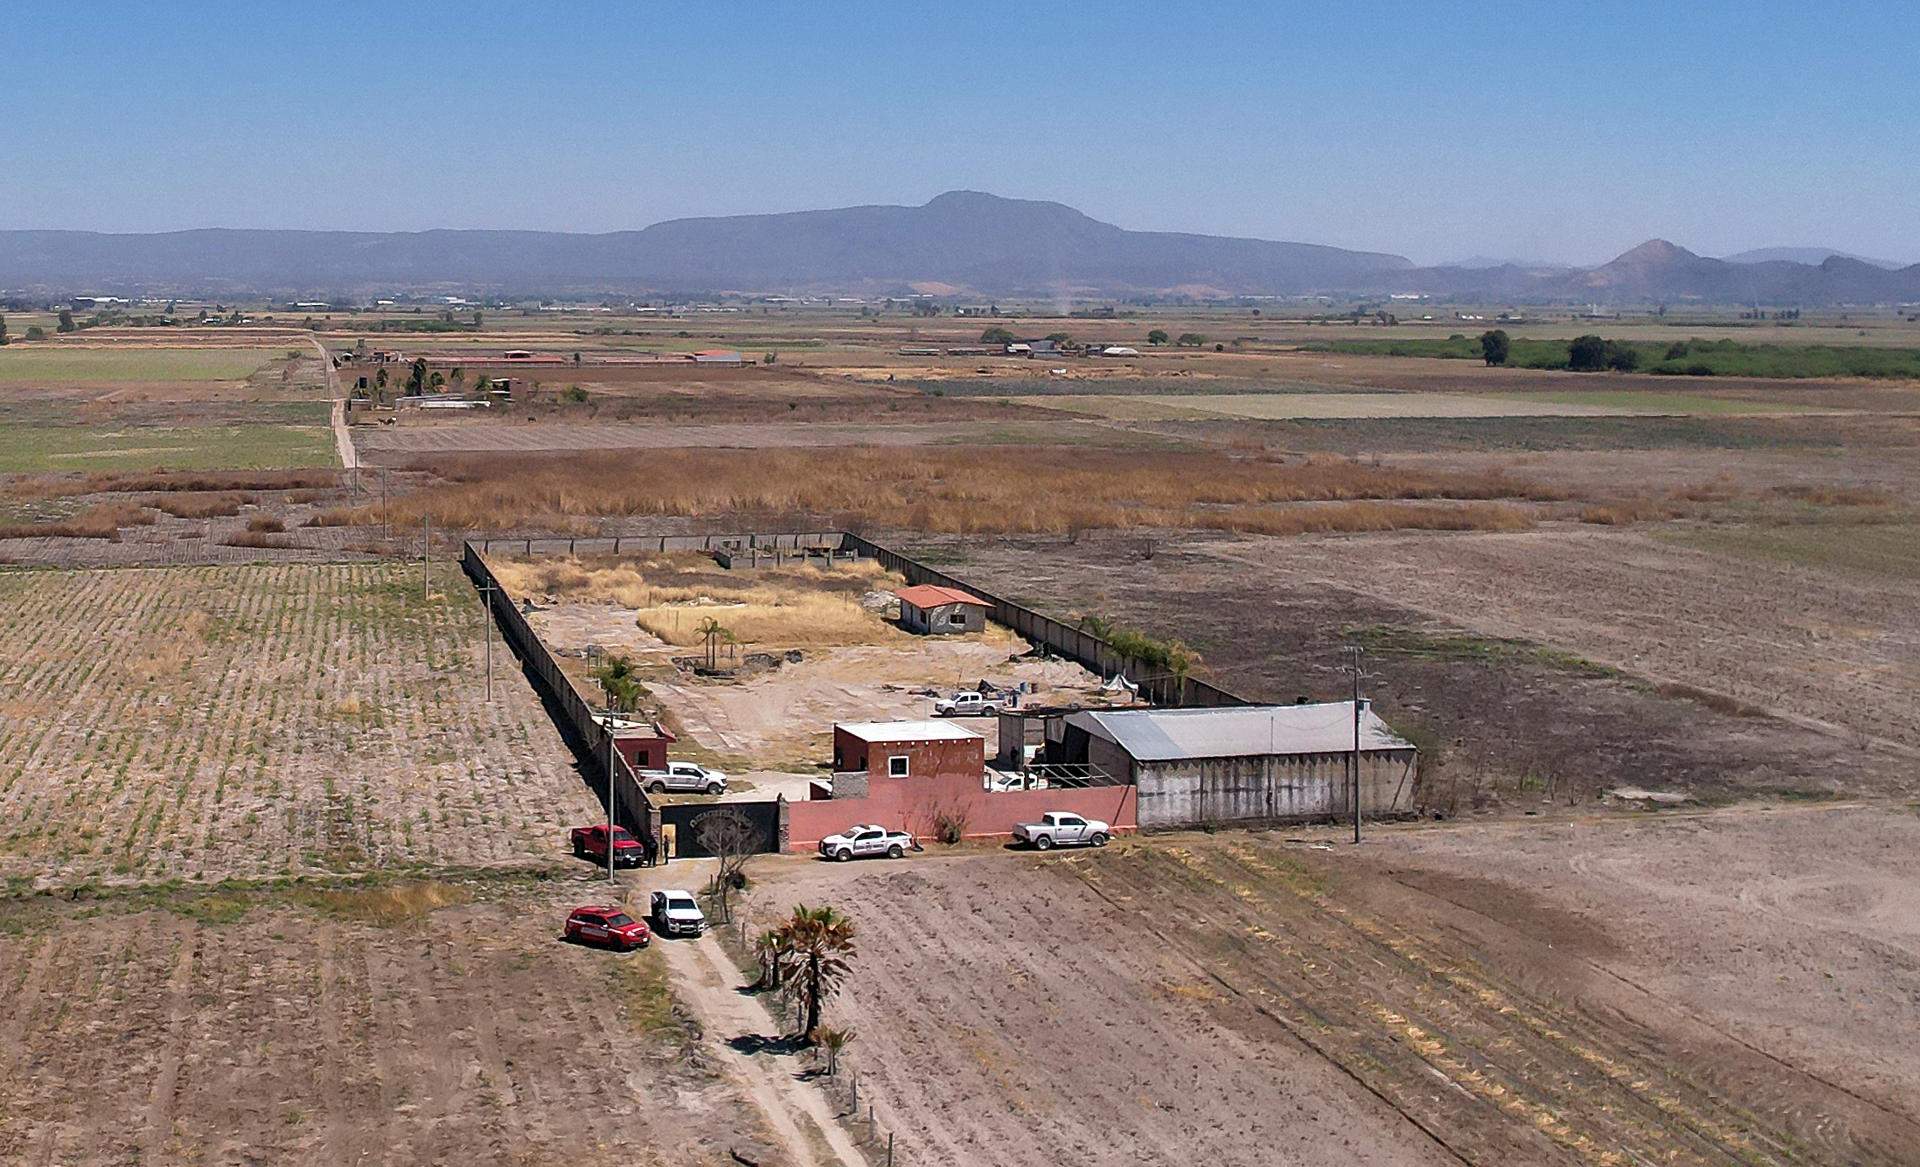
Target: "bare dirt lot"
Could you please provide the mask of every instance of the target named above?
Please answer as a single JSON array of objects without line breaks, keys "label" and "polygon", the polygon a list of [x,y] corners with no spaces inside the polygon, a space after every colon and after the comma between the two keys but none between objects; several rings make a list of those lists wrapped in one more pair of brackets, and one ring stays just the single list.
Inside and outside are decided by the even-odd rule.
[{"label": "bare dirt lot", "polygon": [[[834,1017],[855,1027],[869,1095],[917,1157],[958,1164],[1088,1163],[1912,1164],[1920,1123],[1911,1092],[1919,923],[1896,895],[1910,881],[1920,822],[1909,810],[1822,808],[1564,825],[1546,832],[1514,826],[1384,831],[1358,852],[1294,845],[1272,835],[1159,836],[1077,856],[961,855],[849,868],[794,861],[761,868],[760,910],[829,901],[854,918],[866,945]],[[1797,873],[1864,843],[1862,856],[1811,881]]]},{"label": "bare dirt lot", "polygon": [[497,882],[402,883],[363,889],[144,895],[79,902],[0,901],[0,1161],[21,1165],[461,1163],[728,1164],[735,1149],[765,1164],[787,1163],[737,1089],[700,1050],[698,1029],[674,1004],[661,951],[617,955],[561,944],[554,936],[567,907],[604,896],[597,884]]},{"label": "bare dirt lot", "polygon": [[443,565],[431,600],[422,600],[418,566],[374,564],[0,572],[0,637],[8,646],[0,679],[0,875],[54,884],[92,880],[215,879],[416,864],[509,865],[548,861],[568,825],[593,807],[546,712],[497,649],[494,702],[484,703],[480,609],[463,577]]},{"label": "bare dirt lot", "polygon": [[1916,581],[1806,570],[1783,564],[1720,555],[1624,532],[1581,530],[1450,538],[1386,537],[1361,540],[1326,540],[1282,550],[1274,546],[1217,548],[1222,557],[1313,584],[1341,583],[1375,597],[1404,603],[1481,634],[1539,640],[1656,681],[1677,682],[1709,690],[1787,718],[1806,718],[1920,752],[1920,627],[1908,617],[1920,604]]},{"label": "bare dirt lot", "polygon": [[[1365,687],[1389,721],[1421,742],[1423,807],[1445,814],[1519,807],[1549,813],[1587,803],[1616,786],[1672,788],[1712,801],[1759,793],[1799,797],[1912,791],[1920,774],[1898,743],[1864,756],[1854,734],[1761,715],[1724,694],[1730,680],[1757,686],[1771,679],[1759,669],[1787,657],[1756,655],[1751,666],[1718,648],[1718,637],[1763,639],[1771,625],[1748,617],[1728,579],[1744,578],[1742,565],[1663,576],[1635,574],[1632,588],[1675,591],[1668,600],[1640,603],[1623,626],[1581,620],[1580,595],[1597,614],[1630,602],[1633,590],[1603,591],[1552,557],[1562,543],[1577,551],[1584,539],[1597,581],[1630,571],[1639,536],[1563,527],[1525,546],[1527,553],[1480,577],[1479,608],[1451,600],[1449,572],[1484,555],[1479,534],[1433,536],[1430,543],[1393,536],[1305,539],[1104,536],[1062,540],[922,541],[917,545],[952,573],[1059,616],[1094,611],[1154,634],[1179,638],[1199,652],[1204,675],[1246,696],[1283,702],[1339,697],[1350,685],[1344,649],[1366,647]],[[1825,588],[1853,595],[1847,582],[1784,572],[1755,592],[1788,627],[1816,618]],[[1839,637],[1802,643],[1803,667],[1841,674],[1869,640]],[[1433,612],[1378,584],[1361,565],[1385,544],[1398,544],[1410,564],[1429,556],[1425,573],[1397,567],[1391,552],[1380,551],[1381,574],[1403,580],[1406,596],[1432,597]],[[1564,622],[1488,634],[1503,611],[1525,612],[1528,596]],[[1704,659],[1726,660],[1727,671],[1691,687],[1655,679],[1693,676],[1684,669]],[[1896,608],[1863,612],[1892,644],[1904,636]],[[1637,638],[1635,652],[1607,653],[1589,636]],[[1869,716],[1897,716],[1914,703],[1895,683],[1888,707]],[[1534,578],[1561,580],[1566,598],[1528,584]],[[1621,563],[1608,563],[1607,547],[1620,547]],[[1461,571],[1462,595],[1476,576]]]},{"label": "bare dirt lot", "polygon": [[[679,754],[707,758],[733,770],[749,772],[761,788],[780,774],[817,776],[830,755],[834,722],[922,718],[932,715],[933,694],[972,688],[984,680],[1004,688],[1028,685],[1028,701],[1041,704],[1102,703],[1097,678],[1071,662],[1030,657],[1028,643],[997,625],[980,634],[934,637],[914,636],[894,626],[892,590],[905,582],[869,562],[825,570],[811,567],[722,570],[708,556],[692,553],[637,560],[507,560],[495,564],[505,587],[539,602],[528,623],[589,692],[596,689],[588,649],[628,656],[640,671],[648,693],[644,708],[682,735]],[[687,629],[702,617],[718,620],[737,641],[715,648],[720,665],[758,654],[778,662],[734,677],[703,678],[676,663],[703,657],[699,641],[671,645],[637,626],[641,620],[662,631]],[[992,753],[997,727],[992,718],[965,722],[986,737]]]}]

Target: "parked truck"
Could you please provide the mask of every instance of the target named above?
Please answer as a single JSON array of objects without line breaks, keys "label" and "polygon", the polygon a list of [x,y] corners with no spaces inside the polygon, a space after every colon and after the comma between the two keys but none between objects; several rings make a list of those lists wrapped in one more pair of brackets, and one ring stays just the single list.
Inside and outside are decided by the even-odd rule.
[{"label": "parked truck", "polygon": [[999,697],[991,697],[975,691],[961,691],[944,698],[936,699],[934,709],[935,715],[944,717],[987,716],[999,713],[1005,705]]},{"label": "parked truck", "polygon": [[729,779],[725,773],[688,761],[669,761],[664,769],[643,769],[638,772],[638,780],[645,789],[652,792],[701,792],[712,795],[725,793]]},{"label": "parked truck", "polygon": [[820,840],[818,847],[822,856],[838,861],[846,861],[856,858],[883,856],[897,859],[916,846],[914,837],[907,832],[890,830],[877,825],[856,825],[839,834],[830,835]]},{"label": "parked truck", "polygon": [[1038,822],[1017,824],[1012,832],[1016,843],[1027,844],[1043,851],[1059,846],[1104,846],[1111,838],[1111,826],[1103,821],[1090,819],[1068,812],[1046,812]]}]

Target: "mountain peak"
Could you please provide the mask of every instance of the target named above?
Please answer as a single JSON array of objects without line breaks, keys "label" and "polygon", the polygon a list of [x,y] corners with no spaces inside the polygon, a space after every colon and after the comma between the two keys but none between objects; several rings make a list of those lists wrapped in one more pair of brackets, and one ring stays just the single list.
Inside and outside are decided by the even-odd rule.
[{"label": "mountain peak", "polygon": [[1638,265],[1665,264],[1698,258],[1695,254],[1665,239],[1653,238],[1616,257],[1611,263],[1625,263]]}]

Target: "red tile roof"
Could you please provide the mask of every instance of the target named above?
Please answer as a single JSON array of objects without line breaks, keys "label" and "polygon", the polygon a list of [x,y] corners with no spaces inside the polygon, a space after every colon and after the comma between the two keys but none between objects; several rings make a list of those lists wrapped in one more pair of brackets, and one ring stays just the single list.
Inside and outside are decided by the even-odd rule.
[{"label": "red tile roof", "polygon": [[895,594],[903,601],[924,609],[955,603],[960,603],[986,607],[990,606],[987,601],[962,590],[935,585],[918,585],[898,590]]}]

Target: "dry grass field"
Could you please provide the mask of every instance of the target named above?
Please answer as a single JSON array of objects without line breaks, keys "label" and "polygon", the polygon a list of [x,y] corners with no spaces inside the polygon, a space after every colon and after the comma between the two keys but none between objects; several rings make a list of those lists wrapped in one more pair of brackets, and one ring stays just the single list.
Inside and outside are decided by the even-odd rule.
[{"label": "dry grass field", "polygon": [[594,807],[545,712],[503,658],[491,706],[482,702],[481,612],[462,576],[443,567],[426,602],[417,565],[295,565],[0,573],[0,636],[10,647],[0,668],[0,875],[32,885],[249,878],[429,865],[482,866],[549,864],[569,823]]}]

